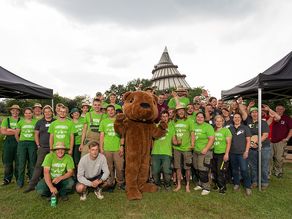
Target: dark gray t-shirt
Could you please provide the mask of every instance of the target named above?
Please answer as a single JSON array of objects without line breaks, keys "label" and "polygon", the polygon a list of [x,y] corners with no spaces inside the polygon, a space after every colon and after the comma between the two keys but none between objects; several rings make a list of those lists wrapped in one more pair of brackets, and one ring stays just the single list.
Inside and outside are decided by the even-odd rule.
[{"label": "dark gray t-shirt", "polygon": [[231,144],[230,153],[237,154],[242,154],[245,152],[246,144],[246,137],[251,137],[250,129],[246,126],[242,124],[237,128],[236,129],[233,125],[229,127],[230,130],[232,134],[232,140]]},{"label": "dark gray t-shirt", "polygon": [[42,118],[36,123],[35,130],[39,131],[40,146],[44,148],[49,148],[49,141],[50,133],[48,133],[48,131],[50,124],[55,120],[53,117],[51,121],[46,121],[45,118]]},{"label": "dark gray t-shirt", "polygon": [[[255,124],[250,116],[244,121],[246,125],[250,128],[250,131],[252,136],[254,135],[258,135],[258,122],[255,122]],[[260,121],[262,122],[261,125],[261,129],[262,133],[269,133],[269,127],[266,121],[264,120]],[[267,138],[266,140],[262,142],[262,147],[270,147],[270,140]]]}]

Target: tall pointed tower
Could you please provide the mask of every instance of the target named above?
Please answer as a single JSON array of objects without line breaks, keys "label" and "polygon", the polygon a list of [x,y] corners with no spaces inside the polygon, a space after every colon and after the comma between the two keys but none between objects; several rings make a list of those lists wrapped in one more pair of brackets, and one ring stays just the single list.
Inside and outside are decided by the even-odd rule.
[{"label": "tall pointed tower", "polygon": [[190,88],[189,84],[187,83],[185,79],[186,75],[180,74],[181,73],[177,70],[178,66],[173,64],[169,56],[168,51],[166,46],[158,64],[153,67],[155,68],[151,71],[153,75],[151,80],[152,82],[152,86],[157,88],[155,89],[159,90],[163,90],[173,88],[181,87],[186,88]]}]

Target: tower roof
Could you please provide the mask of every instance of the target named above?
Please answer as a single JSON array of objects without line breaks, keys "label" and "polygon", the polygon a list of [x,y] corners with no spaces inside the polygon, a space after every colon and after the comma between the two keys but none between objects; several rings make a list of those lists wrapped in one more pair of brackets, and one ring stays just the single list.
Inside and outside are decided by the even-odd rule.
[{"label": "tower roof", "polygon": [[156,86],[158,90],[163,90],[173,88],[177,88],[178,86],[186,88],[191,88],[188,84],[185,79],[186,75],[183,75],[177,70],[178,66],[173,64],[172,60],[171,60],[166,46],[165,48],[160,59],[160,60],[157,65],[155,65],[153,70],[152,71],[153,76],[151,80],[152,82],[152,86]]}]

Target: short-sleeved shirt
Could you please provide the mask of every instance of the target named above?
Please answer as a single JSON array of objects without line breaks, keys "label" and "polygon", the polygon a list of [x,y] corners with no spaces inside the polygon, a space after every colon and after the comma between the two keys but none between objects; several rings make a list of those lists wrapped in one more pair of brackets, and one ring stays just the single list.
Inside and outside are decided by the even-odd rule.
[{"label": "short-sleeved shirt", "polygon": [[251,137],[250,129],[245,125],[242,124],[236,128],[235,127],[234,125],[230,126],[230,130],[232,135],[232,139],[231,144],[230,153],[235,154],[242,154],[245,152],[246,146],[246,139],[247,137]]},{"label": "short-sleeved shirt", "polygon": [[[16,129],[17,123],[17,122],[21,120],[19,119],[14,119],[13,117],[7,117],[7,118],[6,118],[2,121],[1,126],[3,128],[9,128],[9,125],[10,123],[10,128],[12,129]],[[8,119],[9,118],[9,124],[8,123]]]},{"label": "short-sleeved shirt", "polygon": [[36,119],[32,119],[32,120],[28,122],[24,119],[18,122],[16,128],[19,129],[20,129],[20,135],[19,140],[22,141],[35,141],[34,137],[35,133],[34,131],[37,120]]},{"label": "short-sleeved shirt", "polygon": [[56,177],[62,176],[68,172],[69,170],[73,170],[74,168],[74,163],[73,159],[70,155],[66,154],[63,155],[65,156],[61,159],[58,159],[58,158],[55,152],[53,153],[51,153],[47,154],[42,164],[43,167],[46,167],[50,168],[50,173],[51,179],[58,178]]},{"label": "short-sleeved shirt", "polygon": [[215,155],[216,154],[220,154],[225,153],[227,144],[226,139],[228,137],[232,137],[232,135],[229,129],[224,127],[219,130],[215,131],[215,140],[213,146]]},{"label": "short-sleeved shirt", "polygon": [[192,119],[188,118],[186,119],[178,119],[178,120],[174,122],[175,132],[175,136],[176,134],[177,138],[182,140],[182,142],[180,146],[173,146],[173,148],[179,151],[190,151],[191,143],[191,132],[194,132],[194,123]]},{"label": "short-sleeved shirt", "polygon": [[100,113],[100,114],[94,112],[96,111],[91,111],[91,112],[86,113],[85,119],[85,123],[89,126],[87,127],[90,127],[90,125],[96,126],[98,127],[99,126],[102,119],[105,118],[105,114]]},{"label": "short-sleeved shirt", "polygon": [[214,136],[214,131],[213,127],[209,124],[205,122],[202,124],[195,123],[194,126],[196,140],[195,141],[195,146],[194,150],[197,152],[201,152],[206,146],[209,140],[209,136],[210,137]]},{"label": "short-sleeved shirt", "polygon": [[71,134],[74,134],[74,130],[72,121],[67,120],[61,121],[58,119],[51,123],[51,124],[48,131],[49,133],[54,135],[54,141],[53,148],[54,148],[57,142],[63,142],[66,148],[70,148],[70,138]]},{"label": "short-sleeved shirt", "polygon": [[272,131],[272,135],[271,142],[273,143],[277,143],[281,141],[286,138],[290,130],[291,128],[292,130],[292,120],[289,116],[285,115],[282,115],[280,120],[278,122],[274,121],[272,127],[273,125]]},{"label": "short-sleeved shirt", "polygon": [[115,119],[114,119],[107,118],[102,120],[99,127],[99,131],[104,133],[104,143],[103,148],[104,146],[104,151],[109,151],[114,152],[119,151],[120,147],[120,138],[117,134],[114,129],[114,123]]},{"label": "short-sleeved shirt", "polygon": [[[250,116],[245,120],[245,124],[250,128],[250,131],[252,136],[254,135],[258,135],[258,122],[253,122],[252,118]],[[266,121],[264,120],[262,120],[261,123],[261,132],[264,133],[269,133],[269,127]],[[270,141],[268,137],[266,140],[262,142],[262,147],[270,147]]]},{"label": "short-sleeved shirt", "polygon": [[[189,98],[185,97],[178,97],[178,100],[181,106],[186,107],[187,107],[187,106],[190,102]],[[176,108],[176,100],[173,98],[171,98],[168,103],[168,107],[171,108]]]},{"label": "short-sleeved shirt", "polygon": [[41,118],[43,119],[38,120],[35,126],[35,130],[39,131],[39,142],[41,147],[45,148],[49,148],[49,142],[50,132],[49,134],[48,130],[52,122],[56,120],[53,118],[49,121],[48,122],[45,118]]},{"label": "short-sleeved shirt", "polygon": [[168,129],[167,127],[165,136],[162,137],[154,141],[154,144],[152,150],[152,155],[165,155],[172,156],[172,139],[175,133],[175,128],[173,123],[169,122],[168,125]]},{"label": "short-sleeved shirt", "polygon": [[74,143],[75,145],[79,145],[81,144],[82,132],[84,125],[84,121],[83,123],[82,119],[79,118],[77,121],[78,122],[76,122],[72,120],[73,124],[74,136]]}]

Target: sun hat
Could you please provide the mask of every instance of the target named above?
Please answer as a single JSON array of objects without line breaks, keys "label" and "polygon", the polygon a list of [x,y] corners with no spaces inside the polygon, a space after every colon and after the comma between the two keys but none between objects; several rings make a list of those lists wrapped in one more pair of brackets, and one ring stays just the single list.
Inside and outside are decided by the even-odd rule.
[{"label": "sun hat", "polygon": [[22,109],[18,106],[20,105],[15,104],[13,105],[10,107],[9,106],[10,111],[12,109],[16,109],[20,111]]},{"label": "sun hat", "polygon": [[33,107],[32,106],[33,109],[37,107],[42,108],[43,108],[41,104],[39,103],[35,103]]}]

